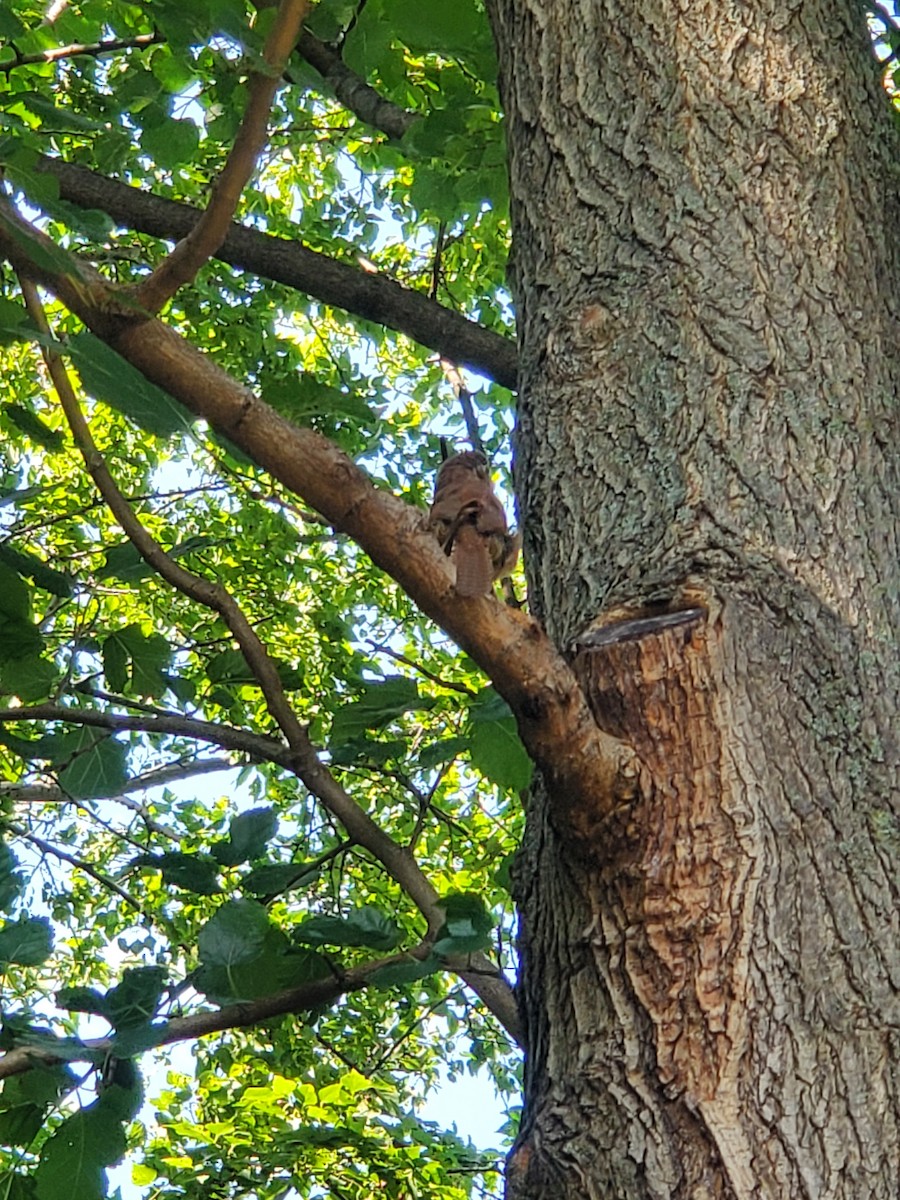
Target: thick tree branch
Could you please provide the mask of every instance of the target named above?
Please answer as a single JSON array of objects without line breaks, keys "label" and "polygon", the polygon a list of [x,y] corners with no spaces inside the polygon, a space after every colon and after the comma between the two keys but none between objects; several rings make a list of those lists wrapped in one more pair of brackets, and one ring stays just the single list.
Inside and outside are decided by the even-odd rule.
[{"label": "thick tree branch", "polygon": [[[63,363],[45,344],[42,351],[75,441],[94,482],[124,532],[146,562],[178,591],[219,614],[233,635],[262,692],[268,710],[284,736],[289,747],[291,770],[345,828],[353,840],[376,858],[423,913],[432,937],[443,922],[439,896],[422,871],[410,850],[394,841],[356,802],[321,761],[306,731],[293,709],[280,680],[276,664],[238,604],[225,588],[194,574],[173,560],[145,529],[118,488],[91,435]],[[460,974],[514,1037],[518,1016],[512,993],[505,981],[492,978],[489,962],[480,955],[476,963],[459,965]],[[34,283],[23,277],[21,284],[29,314],[47,341],[50,332]]]},{"label": "thick tree branch", "polygon": [[314,430],[295,427],[159,320],[137,317],[98,273],[69,256],[7,208],[0,211],[0,249],[18,269],[37,277],[93,330],[148,377],[237,444],[248,455],[359,544],[486,672],[514,712],[523,742],[557,798],[557,810],[563,832],[569,832],[572,809],[590,812],[592,822],[601,821],[634,795],[638,765],[631,749],[598,730],[575,676],[535,620],[488,597],[462,598],[455,591],[451,566],[427,528],[422,512],[379,490],[345,454]]},{"label": "thick tree branch", "polygon": [[301,23],[309,8],[308,0],[281,0],[275,22],[267,38],[263,52],[263,66],[251,73],[248,88],[248,101],[242,122],[224,167],[214,182],[209,204],[194,228],[136,291],[139,304],[155,313],[185,284],[191,281],[224,241],[243,190],[266,143],[269,115],[282,73],[299,35]]},{"label": "thick tree branch", "polygon": [[[516,347],[514,341],[485,328],[388,277],[364,271],[306,247],[297,240],[281,238],[233,223],[215,257],[230,265],[303,292],[323,302],[402,333],[422,345],[491,378],[513,391],[516,386]],[[87,168],[44,157],[36,167],[58,178],[62,198],[81,207],[104,210],[119,224],[156,237],[170,239],[186,237],[199,219],[199,210],[105,177]]]},{"label": "thick tree branch", "polygon": [[344,63],[339,53],[304,28],[297,43],[297,50],[320,75],[342,105],[365,123],[385,133],[391,138],[399,141],[412,125],[421,119],[419,114],[407,110],[385,99],[370,85]]}]

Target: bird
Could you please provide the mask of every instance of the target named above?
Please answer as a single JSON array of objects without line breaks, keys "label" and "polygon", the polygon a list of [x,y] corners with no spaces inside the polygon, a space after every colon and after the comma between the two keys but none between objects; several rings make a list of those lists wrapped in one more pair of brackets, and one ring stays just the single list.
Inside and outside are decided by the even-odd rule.
[{"label": "bird", "polygon": [[490,594],[494,580],[509,575],[515,565],[519,551],[519,537],[509,532],[505,510],[493,490],[487,458],[479,451],[465,451],[449,457],[438,471],[430,514],[430,528],[456,568],[456,592],[465,598]]}]

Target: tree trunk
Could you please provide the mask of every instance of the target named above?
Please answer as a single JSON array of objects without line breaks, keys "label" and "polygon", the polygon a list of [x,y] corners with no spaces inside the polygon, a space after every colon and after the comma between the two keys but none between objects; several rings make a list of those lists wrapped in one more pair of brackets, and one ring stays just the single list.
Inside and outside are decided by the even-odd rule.
[{"label": "tree trunk", "polygon": [[897,396],[900,392],[898,214],[893,204],[900,147],[868,44],[862,7],[844,0],[636,6],[611,0],[491,0],[509,130],[515,239],[512,271],[521,342],[517,479],[533,609],[576,664],[601,727],[632,742],[644,763],[633,804],[605,822],[577,813],[577,841],[558,798],[536,788],[516,875],[522,919],[523,997],[529,1044],[523,1129],[509,1164],[508,1195],[516,1200],[580,1198],[895,1199],[900,1192],[900,966],[897,917],[900,815],[890,728],[898,698]]}]

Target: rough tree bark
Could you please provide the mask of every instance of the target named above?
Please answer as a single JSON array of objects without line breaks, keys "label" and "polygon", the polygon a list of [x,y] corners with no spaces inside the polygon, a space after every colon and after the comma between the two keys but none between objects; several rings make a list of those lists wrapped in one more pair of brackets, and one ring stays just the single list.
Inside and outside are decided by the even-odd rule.
[{"label": "rough tree bark", "polygon": [[[524,1127],[508,1168],[510,1198],[893,1200],[900,1192],[900,961],[897,918],[900,811],[889,722],[898,709],[897,397],[900,393],[896,176],[900,147],[869,51],[863,8],[851,0],[633,5],[622,0],[490,0],[509,127],[515,236],[512,274],[520,332],[520,417],[515,451],[533,608],[575,661],[602,727],[633,742],[644,763],[638,800],[603,823],[582,811],[574,839],[557,795],[535,791],[518,868],[528,1049]],[[657,614],[692,607],[669,625]]]}]

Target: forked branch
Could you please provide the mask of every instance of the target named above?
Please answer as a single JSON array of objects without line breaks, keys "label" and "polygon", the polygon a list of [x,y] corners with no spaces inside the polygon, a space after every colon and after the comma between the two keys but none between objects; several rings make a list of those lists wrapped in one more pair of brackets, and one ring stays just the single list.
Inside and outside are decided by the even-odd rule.
[{"label": "forked branch", "polygon": [[269,113],[285,66],[298,38],[302,21],[309,8],[308,0],[283,0],[263,50],[263,66],[251,74],[248,86],[248,101],[243,120],[225,165],[213,185],[210,202],[196,226],[137,290],[138,302],[150,311],[158,312],[180,287],[189,282],[220,247],[227,233],[242,192],[266,143]]},{"label": "forked branch", "polygon": [[137,315],[96,271],[72,259],[8,208],[0,211],[0,249],[20,271],[39,279],[104,340],[153,381],[207,421],[340,530],[347,533],[481,666],[513,710],[524,745],[564,807],[575,797],[601,819],[633,796],[639,766],[631,748],[599,730],[573,673],[535,620],[488,597],[462,598],[456,593],[448,561],[427,529],[423,513],[378,488],[344,453],[315,431],[295,426],[158,319]]},{"label": "forked branch", "polygon": [[[173,560],[143,526],[115,482],[104,459],[95,444],[62,360],[49,349],[50,331],[35,285],[24,276],[20,281],[29,313],[44,337],[43,355],[74,438],[91,476],[115,518],[142,558],[176,590],[218,613],[234,637],[263,694],[266,706],[287,742],[286,764],[330,813],[338,819],[355,842],[370,852],[419,908],[433,937],[444,920],[439,897],[409,850],[393,840],[346,791],[320,759],[304,725],[296,715],[279,678],[277,666],[238,603],[222,585],[196,575]],[[454,967],[513,1037],[517,1037],[518,1015],[510,987],[483,955],[470,961],[454,963]]]}]

